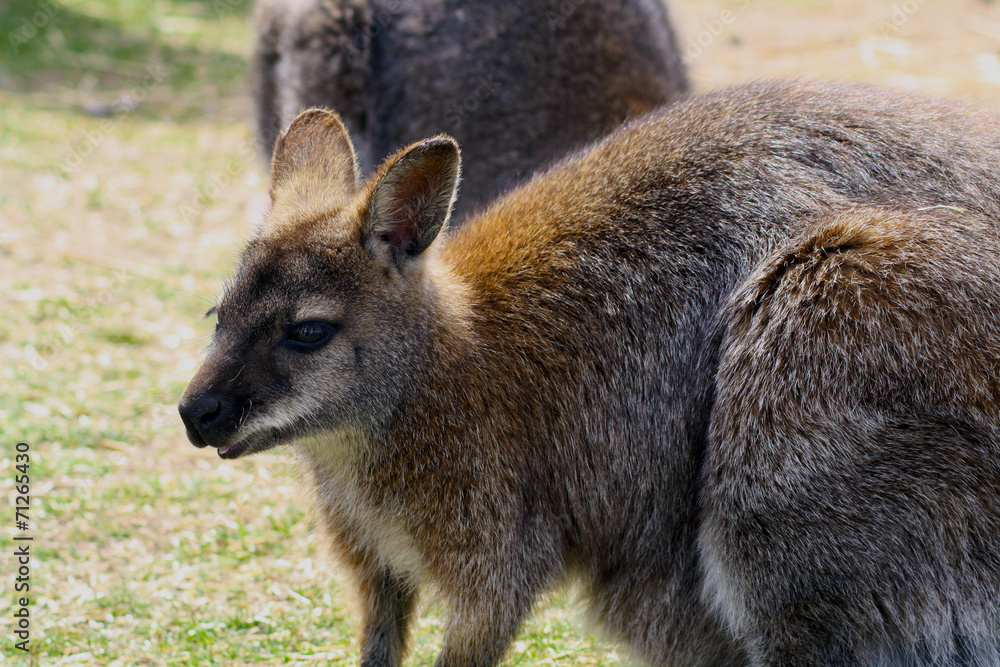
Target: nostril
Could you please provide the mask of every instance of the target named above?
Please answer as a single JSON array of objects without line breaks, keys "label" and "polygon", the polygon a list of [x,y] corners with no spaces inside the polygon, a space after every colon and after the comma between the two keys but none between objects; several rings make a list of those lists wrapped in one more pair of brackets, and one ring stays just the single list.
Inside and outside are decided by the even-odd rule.
[{"label": "nostril", "polygon": [[218,446],[227,440],[232,431],[224,428],[233,417],[233,399],[224,393],[217,393],[213,391],[187,399],[182,399],[178,406],[179,413],[184,424],[188,438],[195,447]]},{"label": "nostril", "polygon": [[199,418],[199,423],[202,428],[209,428],[217,419],[221,415],[222,407],[221,401],[215,398],[207,398],[202,407],[202,412]]}]

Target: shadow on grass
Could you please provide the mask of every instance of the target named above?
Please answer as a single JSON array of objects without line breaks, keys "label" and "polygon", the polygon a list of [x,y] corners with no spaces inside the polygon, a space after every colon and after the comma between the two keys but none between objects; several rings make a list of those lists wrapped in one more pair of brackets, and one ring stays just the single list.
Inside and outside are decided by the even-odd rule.
[{"label": "shadow on grass", "polygon": [[[166,115],[174,116],[178,108],[178,93],[203,102],[209,97],[236,92],[245,86],[248,65],[245,55],[213,48],[216,39],[227,37],[226,30],[243,29],[254,0],[173,0],[151,3],[128,0],[112,0],[100,4],[80,2],[65,4],[56,0],[0,0],[0,92],[66,94],[69,106],[81,107],[87,112],[102,115],[101,104],[109,105],[108,114],[139,90],[148,101],[142,106],[156,108],[159,101],[167,105]],[[90,96],[96,100],[92,109],[80,101]]]}]

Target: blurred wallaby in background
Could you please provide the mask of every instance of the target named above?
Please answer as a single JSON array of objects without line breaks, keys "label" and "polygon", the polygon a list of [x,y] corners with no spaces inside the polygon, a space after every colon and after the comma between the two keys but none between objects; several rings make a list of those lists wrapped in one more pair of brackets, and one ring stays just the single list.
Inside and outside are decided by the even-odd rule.
[{"label": "blurred wallaby in background", "polygon": [[659,0],[288,0],[257,0],[258,41],[251,71],[261,151],[268,157],[277,132],[305,107],[320,106],[337,110],[351,133],[365,175],[383,158],[414,141],[446,131],[458,141],[467,159],[455,213],[458,220],[543,166],[605,134],[627,119],[674,100],[687,91],[688,84],[665,8]]},{"label": "blurred wallaby in background", "polygon": [[270,189],[274,207],[218,302],[218,330],[204,362],[179,405],[192,442],[230,459],[290,442],[304,461],[330,541],[357,579],[362,607],[362,665],[400,665],[420,589],[437,590],[451,611],[437,667],[497,664],[540,594],[570,577],[581,582],[594,620],[653,665],[1000,665],[1000,120],[964,107],[860,86],[771,82],[728,89],[678,103],[625,126],[505,196],[454,234],[444,236],[459,174],[459,148],[448,136],[429,139],[399,151],[362,183],[347,130],[335,115],[317,109],[300,115],[276,144]]}]

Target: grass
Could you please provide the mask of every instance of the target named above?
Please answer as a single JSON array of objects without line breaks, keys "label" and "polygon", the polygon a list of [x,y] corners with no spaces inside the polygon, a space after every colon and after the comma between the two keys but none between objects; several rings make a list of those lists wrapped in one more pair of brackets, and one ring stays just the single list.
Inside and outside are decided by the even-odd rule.
[{"label": "grass", "polygon": [[[9,631],[0,638],[0,657],[25,665],[351,664],[357,659],[351,591],[312,538],[312,522],[292,463],[281,452],[227,464],[186,444],[174,406],[212,330],[203,318],[249,229],[252,204],[266,184],[262,168],[245,150],[250,138],[246,69],[251,45],[250,0],[0,0],[0,310],[0,498],[14,498],[14,443],[31,443],[32,656],[16,652]],[[700,88],[767,74],[791,72],[822,75],[836,62],[840,78],[862,78],[962,96],[999,109],[998,88],[989,77],[997,43],[984,34],[1000,25],[1000,5],[971,0],[947,11],[928,2],[890,37],[898,41],[881,50],[876,22],[891,13],[892,3],[783,1],[745,3],[676,1],[674,16],[682,34],[696,34],[723,9],[736,7],[735,20],[691,65]],[[570,594],[547,597],[513,644],[505,665],[626,665],[625,651],[595,639],[581,625]],[[428,600],[421,615],[411,664],[432,665],[442,635],[443,611]],[[0,617],[9,620],[15,598],[9,558],[0,571]],[[15,533],[11,506],[0,529],[7,550]]]}]

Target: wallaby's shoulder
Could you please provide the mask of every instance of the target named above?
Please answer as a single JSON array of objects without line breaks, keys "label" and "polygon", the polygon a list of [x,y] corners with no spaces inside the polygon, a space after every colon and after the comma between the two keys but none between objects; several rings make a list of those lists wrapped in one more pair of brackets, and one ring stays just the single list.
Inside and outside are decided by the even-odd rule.
[{"label": "wallaby's shoulder", "polygon": [[[993,166],[1000,155],[1000,116],[962,104],[880,89],[860,84],[764,80],[684,99],[625,124],[603,140],[567,158],[529,185],[539,209],[587,205],[586,198],[618,205],[631,218],[655,197],[657,206],[681,206],[687,215],[703,215],[711,208],[729,212],[753,204],[753,215],[778,214],[778,203],[763,210],[767,196],[783,185],[795,183],[798,191],[781,193],[785,200],[799,199],[803,214],[825,196],[818,189],[831,190],[849,200],[864,199],[883,189],[887,201],[913,191],[918,202],[931,205],[964,198],[974,209],[991,203],[986,193],[996,190]],[[940,184],[952,180],[958,186],[949,194]],[[514,193],[513,200],[524,198],[524,190]],[[543,191],[553,203],[543,203]],[[898,191],[888,191],[895,181]]]},{"label": "wallaby's shoulder", "polygon": [[[683,141],[685,135],[700,143],[711,135],[719,135],[724,146],[742,139],[751,147],[762,139],[784,134],[787,138],[806,137],[833,145],[868,138],[871,132],[892,132],[915,142],[930,143],[936,136],[961,129],[977,128],[975,135],[988,137],[1000,124],[997,114],[969,106],[959,101],[933,98],[854,82],[777,80],[765,79],[708,92],[659,109],[628,125],[648,135],[653,142],[666,131],[675,139]],[[705,147],[709,153],[716,144],[709,143]],[[908,158],[918,160],[922,157],[915,153]],[[993,147],[1000,146],[999,138],[992,143]],[[906,121],[920,118],[922,122],[912,123]]]}]

